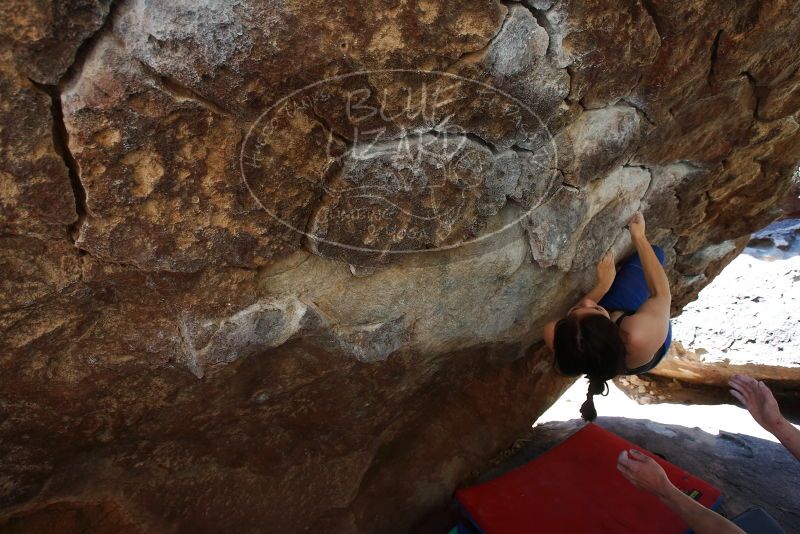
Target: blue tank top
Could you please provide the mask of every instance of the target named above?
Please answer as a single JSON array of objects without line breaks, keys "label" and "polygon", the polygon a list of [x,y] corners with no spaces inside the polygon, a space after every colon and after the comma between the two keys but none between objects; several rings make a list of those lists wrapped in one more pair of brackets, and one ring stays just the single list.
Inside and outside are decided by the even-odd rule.
[{"label": "blue tank top", "polygon": [[[633,315],[650,296],[639,254],[635,253],[621,265],[609,290],[603,297],[598,304],[610,312],[617,311],[623,311],[622,316],[615,321],[619,325],[626,316]],[[671,343],[671,321],[669,321],[667,336],[661,347],[647,364],[636,368],[627,370],[627,374],[641,374],[649,371],[656,367],[668,350]],[[665,261],[665,253],[659,246],[651,246],[662,265]]]}]

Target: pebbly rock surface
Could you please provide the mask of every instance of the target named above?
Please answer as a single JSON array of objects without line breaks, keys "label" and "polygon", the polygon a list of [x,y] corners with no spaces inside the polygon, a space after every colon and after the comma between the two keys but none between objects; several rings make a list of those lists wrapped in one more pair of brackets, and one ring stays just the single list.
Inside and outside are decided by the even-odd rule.
[{"label": "pebbly rock surface", "polygon": [[[797,478],[800,474],[800,463],[779,443],[752,436],[721,431],[717,434],[711,434],[699,428],[664,424],[648,420],[601,416],[596,420],[596,424],[639,446],[663,457],[672,463],[712,484],[723,492],[723,501],[719,511],[730,519],[752,508],[762,508],[776,520],[786,532],[796,532],[800,527],[800,519],[796,511],[800,508],[800,498],[795,490]],[[479,477],[480,482],[494,478],[527,462],[560,443],[582,427],[584,423],[580,419],[561,422],[550,422],[536,426],[527,439],[529,443],[523,446],[512,456]],[[603,459],[615,465],[616,457]]]},{"label": "pebbly rock surface", "polygon": [[791,2],[601,2],[473,0],[446,5],[430,1],[299,2],[122,0],[52,2],[5,1],[0,9],[0,389],[0,526],[15,532],[329,531],[340,532],[406,532],[425,514],[445,503],[465,476],[512,442],[567,386],[539,345],[541,325],[566,309],[592,282],[595,262],[610,248],[621,257],[630,249],[624,224],[637,209],[645,210],[651,240],[666,249],[676,312],[742,250],[750,232],[772,221],[800,159],[798,5]]}]

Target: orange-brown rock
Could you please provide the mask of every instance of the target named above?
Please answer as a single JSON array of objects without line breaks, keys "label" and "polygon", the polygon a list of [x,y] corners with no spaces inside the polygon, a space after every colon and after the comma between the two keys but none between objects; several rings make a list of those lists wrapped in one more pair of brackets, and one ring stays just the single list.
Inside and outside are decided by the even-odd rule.
[{"label": "orange-brown rock", "polygon": [[388,0],[287,2],[158,0],[13,2],[0,6],[0,529],[16,532],[216,532],[232,530],[254,532],[408,532],[423,515],[448,502],[455,487],[527,428],[566,386],[539,345],[540,329],[592,283],[594,264],[610,248],[620,256],[629,248],[624,222],[643,208],[651,240],[666,249],[676,312],[742,249],[749,233],[773,219],[800,158],[797,4],[789,2],[604,2],[471,0],[454,3]]}]

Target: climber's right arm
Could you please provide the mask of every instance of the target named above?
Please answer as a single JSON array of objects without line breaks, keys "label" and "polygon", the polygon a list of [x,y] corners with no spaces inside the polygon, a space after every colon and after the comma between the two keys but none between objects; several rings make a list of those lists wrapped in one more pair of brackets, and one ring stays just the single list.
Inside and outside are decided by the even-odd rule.
[{"label": "climber's right arm", "polygon": [[638,212],[630,219],[629,226],[632,241],[636,249],[642,264],[644,275],[651,297],[663,300],[668,308],[671,300],[671,296],[668,278],[660,262],[646,236],[645,229],[645,222],[642,213]]},{"label": "climber's right arm", "polygon": [[627,319],[624,327],[627,334],[626,348],[629,356],[628,367],[635,367],[646,364],[663,344],[668,332],[670,315],[671,297],[668,278],[656,254],[645,235],[645,223],[642,213],[638,212],[630,219],[629,226],[632,240],[638,253],[650,295],[633,316]]}]

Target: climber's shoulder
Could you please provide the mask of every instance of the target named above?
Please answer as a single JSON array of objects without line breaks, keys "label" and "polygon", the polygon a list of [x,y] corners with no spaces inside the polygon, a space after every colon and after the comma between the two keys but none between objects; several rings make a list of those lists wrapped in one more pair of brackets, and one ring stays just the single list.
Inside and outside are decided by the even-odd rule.
[{"label": "climber's shoulder", "polygon": [[669,325],[669,317],[659,313],[650,313],[646,310],[640,309],[638,312],[626,318],[622,326],[625,333],[625,343],[629,368],[634,368],[645,364],[651,360],[653,356],[662,346],[666,337]]}]

